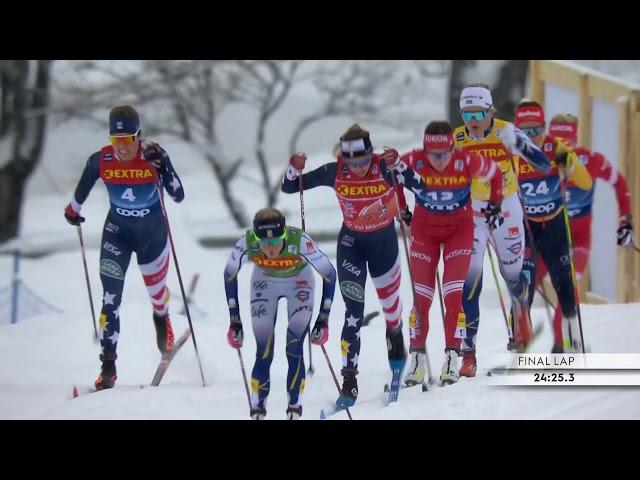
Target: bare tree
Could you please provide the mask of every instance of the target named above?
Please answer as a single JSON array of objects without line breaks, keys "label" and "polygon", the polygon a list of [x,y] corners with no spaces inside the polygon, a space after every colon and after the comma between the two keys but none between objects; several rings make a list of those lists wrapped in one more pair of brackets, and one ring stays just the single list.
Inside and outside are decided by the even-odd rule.
[{"label": "bare tree", "polygon": [[0,142],[2,154],[0,161],[0,243],[17,236],[25,183],[37,165],[41,155],[44,143],[49,99],[49,88],[51,60],[1,60],[0,65]]},{"label": "bare tree", "polygon": [[272,182],[270,175],[267,156],[265,152],[266,134],[267,127],[273,116],[282,105],[294,85],[296,73],[303,61],[286,61],[264,60],[255,61],[245,60],[240,60],[228,63],[223,69],[227,76],[226,81],[220,82],[220,89],[227,97],[252,106],[258,110],[258,118],[255,138],[254,153],[259,166],[262,179],[262,188],[265,193],[268,206],[274,206],[279,191],[281,178],[277,178]]},{"label": "bare tree", "polygon": [[420,99],[421,91],[425,78],[444,78],[448,73],[449,61],[371,61],[353,60],[327,65],[320,64],[312,75],[313,81],[322,101],[317,110],[300,119],[290,137],[289,144],[290,154],[297,151],[300,138],[304,131],[316,122],[330,117],[345,116],[356,118],[360,121],[404,129],[414,129],[424,121],[422,111],[412,112],[406,108],[416,102],[416,98]]},{"label": "bare tree", "polygon": [[452,60],[451,73],[449,81],[448,98],[448,114],[449,122],[455,126],[460,124],[459,104],[460,94],[467,83],[478,82],[482,80],[477,79],[471,80],[469,72],[471,71],[476,64],[477,60]]}]

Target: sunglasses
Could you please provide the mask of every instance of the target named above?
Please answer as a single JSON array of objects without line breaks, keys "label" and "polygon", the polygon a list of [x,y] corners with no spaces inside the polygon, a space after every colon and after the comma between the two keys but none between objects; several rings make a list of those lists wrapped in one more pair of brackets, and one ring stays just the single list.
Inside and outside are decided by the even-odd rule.
[{"label": "sunglasses", "polygon": [[140,130],[138,130],[135,134],[131,135],[123,135],[109,136],[112,145],[115,145],[121,143],[131,144],[135,142],[140,132]]},{"label": "sunglasses", "polygon": [[438,162],[447,161],[451,158],[452,154],[452,151],[446,151],[444,152],[437,153],[433,152],[427,152],[427,156],[430,161]]},{"label": "sunglasses", "polygon": [[285,235],[284,232],[281,236],[272,238],[265,238],[259,239],[259,243],[260,247],[275,246],[279,244],[280,242],[284,240]]},{"label": "sunglasses", "polygon": [[488,110],[483,110],[479,111],[475,111],[473,112],[465,111],[461,111],[461,115],[463,119],[463,121],[468,122],[473,120],[482,121],[486,118],[489,112]]},{"label": "sunglasses", "polygon": [[370,163],[372,159],[372,155],[368,154],[368,155],[362,157],[346,158],[343,157],[343,162],[348,166],[354,168],[361,168],[366,166]]},{"label": "sunglasses", "polygon": [[520,128],[520,130],[524,133],[530,138],[534,138],[538,136],[543,133],[544,133],[546,127],[542,126],[538,126],[536,127]]}]

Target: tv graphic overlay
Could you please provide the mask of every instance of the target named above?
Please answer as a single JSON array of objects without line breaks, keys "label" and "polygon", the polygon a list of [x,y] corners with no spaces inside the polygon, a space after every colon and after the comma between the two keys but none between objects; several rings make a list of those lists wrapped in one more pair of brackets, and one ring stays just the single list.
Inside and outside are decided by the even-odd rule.
[{"label": "tv graphic overlay", "polygon": [[608,353],[568,354],[507,354],[497,355],[492,358],[498,366],[491,369],[487,372],[486,382],[491,385],[532,386],[640,386],[640,354],[632,353]]}]

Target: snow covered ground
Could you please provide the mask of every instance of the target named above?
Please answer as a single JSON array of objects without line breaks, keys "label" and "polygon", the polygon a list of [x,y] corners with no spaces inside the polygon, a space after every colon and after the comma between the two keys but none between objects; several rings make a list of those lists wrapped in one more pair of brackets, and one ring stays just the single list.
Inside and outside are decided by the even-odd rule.
[{"label": "snow covered ground", "polygon": [[[36,260],[23,260],[22,280],[46,300],[65,311],[61,314],[36,316],[12,325],[0,325],[0,419],[248,419],[248,410],[237,354],[225,343],[228,320],[222,276],[227,250],[201,248],[183,225],[184,218],[176,215],[173,222],[179,262],[187,284],[195,271],[201,274],[194,301],[208,316],[191,312],[207,385],[203,389],[192,343],[187,344],[173,362],[160,388],[148,387],[159,359],[146,291],[133,261],[126,280],[118,354],[118,380],[115,389],[71,399],[72,386],[89,387],[99,372],[98,347],[92,341],[92,329],[80,251],[63,252]],[[486,385],[482,376],[425,393],[416,389],[402,390],[398,403],[384,408],[382,386],[389,379],[383,320],[379,317],[363,328],[359,378],[360,398],[352,413],[355,419],[489,419],[640,418],[640,389],[595,387],[500,387]],[[637,339],[640,332],[640,304],[583,306],[585,339],[593,352],[638,352]],[[479,370],[492,367],[491,356],[505,351],[506,332],[488,265],[485,266],[485,287],[481,299],[482,324],[478,342]],[[317,419],[321,408],[329,408],[337,394],[321,350],[314,346],[313,361],[316,373],[307,380],[304,402],[304,419]],[[272,390],[267,406],[270,419],[283,419],[286,406],[286,361],[283,343],[286,317],[282,308],[276,326],[275,357],[271,370]],[[244,267],[239,276],[241,308],[245,324],[245,345],[242,351],[246,367],[250,371],[255,350],[247,304],[250,268]],[[433,305],[428,346],[433,367],[437,372],[443,362],[443,333],[439,306]],[[326,347],[336,371],[340,368],[339,337],[345,307],[337,291],[330,326],[331,337]],[[176,314],[182,308],[177,277],[172,266],[169,283],[172,293],[173,326],[177,336],[188,326],[186,317]],[[544,330],[532,351],[548,352],[552,342],[544,308],[538,305],[532,312],[534,324],[545,323]],[[99,309],[100,283],[97,269],[99,250],[93,247],[87,252],[95,305]],[[402,297],[406,311],[412,296],[404,259]],[[380,309],[371,283],[367,282],[366,311]],[[0,257],[0,271],[9,272],[10,258]],[[335,260],[335,244],[322,244],[326,253]],[[72,227],[66,227],[69,241],[76,235]],[[345,418],[342,412],[331,419]]]}]

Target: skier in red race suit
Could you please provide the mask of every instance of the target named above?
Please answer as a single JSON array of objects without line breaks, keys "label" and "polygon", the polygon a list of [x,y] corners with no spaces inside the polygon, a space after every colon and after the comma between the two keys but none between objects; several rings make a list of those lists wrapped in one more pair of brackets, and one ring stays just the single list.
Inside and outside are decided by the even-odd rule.
[{"label": "skier in red race suit", "polygon": [[[411,269],[415,285],[414,303],[409,322],[411,364],[404,380],[407,387],[424,382],[425,372],[426,340],[429,327],[429,311],[434,297],[435,281],[442,245],[443,249],[444,268],[442,290],[446,310],[445,319],[445,359],[440,379],[443,384],[453,383],[458,380],[458,358],[460,354],[460,338],[464,337],[466,321],[462,305],[462,290],[469,266],[473,245],[474,226],[470,198],[471,178],[476,177],[491,184],[490,206],[484,211],[489,228],[493,229],[502,219],[500,215],[500,205],[502,198],[502,176],[496,162],[472,152],[468,153],[454,147],[453,130],[451,125],[444,121],[433,121],[426,126],[423,139],[423,149],[415,149],[403,155],[402,160],[419,174],[430,190],[417,196],[413,216],[406,206],[401,213],[403,220],[411,226]],[[404,194],[399,190],[400,204],[405,205]]]}]

